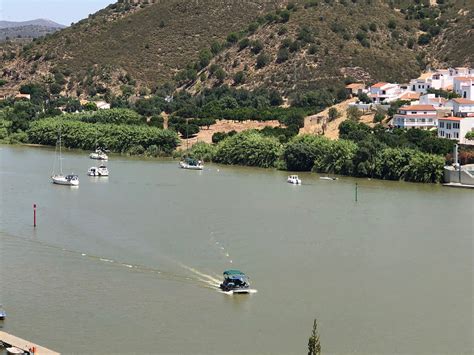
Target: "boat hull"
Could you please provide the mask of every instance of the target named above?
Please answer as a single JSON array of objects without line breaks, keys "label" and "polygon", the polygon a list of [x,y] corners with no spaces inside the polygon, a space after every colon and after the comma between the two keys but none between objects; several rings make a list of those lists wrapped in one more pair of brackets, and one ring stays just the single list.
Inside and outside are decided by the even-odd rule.
[{"label": "boat hull", "polygon": [[78,186],[79,184],[79,180],[69,180],[64,177],[60,176],[53,176],[52,178],[52,182],[55,184],[69,186]]},{"label": "boat hull", "polygon": [[184,163],[180,162],[179,166],[183,169],[194,170],[203,170],[203,166],[201,165],[191,165]]}]

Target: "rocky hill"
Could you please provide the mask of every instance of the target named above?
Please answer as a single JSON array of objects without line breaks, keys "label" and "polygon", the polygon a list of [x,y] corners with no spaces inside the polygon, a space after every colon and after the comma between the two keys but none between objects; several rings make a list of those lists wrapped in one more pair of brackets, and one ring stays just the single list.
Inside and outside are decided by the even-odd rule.
[{"label": "rocky hill", "polygon": [[473,65],[473,2],[448,0],[415,4],[409,1],[393,0],[277,0],[273,1],[261,0],[248,1],[216,0],[189,1],[185,0],[121,0],[70,27],[36,40],[20,49],[10,46],[2,46],[2,74],[8,90],[15,90],[24,82],[41,81],[54,88],[54,92],[74,95],[117,94],[126,91],[130,93],[145,93],[164,83],[171,83],[193,92],[217,85],[227,84],[251,89],[264,85],[278,89],[286,95],[351,79],[370,81],[380,80],[403,81],[415,76],[428,65],[445,66]]},{"label": "rocky hill", "polygon": [[66,27],[53,21],[45,19],[34,19],[36,20],[24,21],[0,21],[0,41],[6,40],[23,39],[29,39],[36,38],[50,34],[55,32]]}]

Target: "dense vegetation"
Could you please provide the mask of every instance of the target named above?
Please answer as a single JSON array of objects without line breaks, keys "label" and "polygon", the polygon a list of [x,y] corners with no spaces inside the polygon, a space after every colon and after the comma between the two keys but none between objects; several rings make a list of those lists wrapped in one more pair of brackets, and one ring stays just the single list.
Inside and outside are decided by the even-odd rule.
[{"label": "dense vegetation", "polygon": [[58,132],[61,132],[62,141],[67,148],[78,148],[88,150],[94,149],[97,144],[116,152],[135,154],[143,154],[147,150],[154,153],[157,151],[168,155],[172,153],[178,144],[178,138],[175,132],[152,127],[134,125],[116,124],[103,124],[99,123],[95,124],[72,120],[66,120],[58,118],[48,118],[39,120],[32,122],[27,132],[29,142],[38,144],[51,145],[55,145],[58,138]]}]

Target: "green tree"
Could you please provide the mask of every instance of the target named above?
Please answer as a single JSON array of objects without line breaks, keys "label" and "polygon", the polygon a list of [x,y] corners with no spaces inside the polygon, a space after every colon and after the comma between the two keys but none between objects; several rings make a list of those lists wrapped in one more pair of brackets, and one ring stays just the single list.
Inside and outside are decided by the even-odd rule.
[{"label": "green tree", "polygon": [[281,153],[281,145],[279,141],[272,137],[264,137],[254,130],[239,133],[220,142],[217,147],[216,153],[213,160],[218,163],[264,167],[273,167]]},{"label": "green tree", "polygon": [[469,140],[474,140],[474,131],[469,131],[471,132],[466,133],[465,138]]},{"label": "green tree", "polygon": [[357,107],[353,106],[350,106],[346,111],[347,116],[349,120],[355,121],[359,121],[362,115],[362,111],[360,111]]},{"label": "green tree", "polygon": [[221,83],[226,79],[227,75],[225,71],[221,68],[218,68],[214,74],[215,78],[217,79],[219,83]]},{"label": "green tree", "polygon": [[321,347],[319,333],[318,335],[317,319],[314,319],[313,327],[311,336],[310,337],[308,343],[308,355],[320,355],[321,353]]},{"label": "green tree", "polygon": [[327,154],[330,146],[330,140],[322,136],[306,135],[300,135],[302,136],[297,136],[292,139],[285,145],[283,153],[283,159],[289,171],[311,171],[314,165],[316,158]]},{"label": "green tree", "polygon": [[328,117],[330,122],[340,117],[340,114],[336,108],[332,107],[331,107],[328,112]]}]

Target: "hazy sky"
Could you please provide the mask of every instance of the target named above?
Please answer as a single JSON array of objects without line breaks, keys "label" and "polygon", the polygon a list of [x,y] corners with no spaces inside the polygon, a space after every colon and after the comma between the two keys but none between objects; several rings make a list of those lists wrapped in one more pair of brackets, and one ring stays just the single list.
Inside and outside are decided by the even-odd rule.
[{"label": "hazy sky", "polygon": [[116,2],[116,0],[0,0],[0,20],[13,21],[22,21],[40,18],[46,18],[64,25],[69,25],[73,22],[76,22],[99,10],[112,3]]}]

